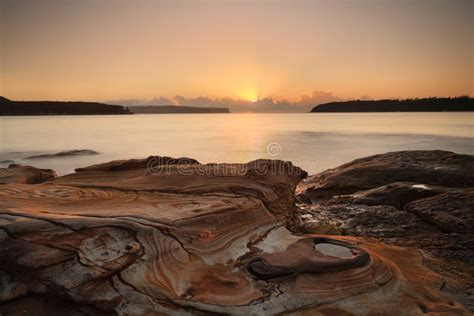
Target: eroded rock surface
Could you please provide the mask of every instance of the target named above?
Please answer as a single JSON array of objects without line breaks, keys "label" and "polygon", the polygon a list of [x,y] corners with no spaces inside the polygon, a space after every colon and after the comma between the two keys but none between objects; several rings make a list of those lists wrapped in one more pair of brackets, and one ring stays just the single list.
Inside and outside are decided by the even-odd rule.
[{"label": "eroded rock surface", "polygon": [[447,192],[453,189],[444,187],[422,184],[411,182],[396,182],[367,190],[360,191],[347,195],[338,195],[334,196],[324,204],[354,204],[377,205],[390,205],[400,209],[402,209],[407,203],[421,199],[434,196],[438,194]]},{"label": "eroded rock surface", "polygon": [[123,170],[144,169],[148,168],[150,172],[159,172],[160,166],[167,165],[180,165],[181,167],[185,167],[188,165],[200,164],[197,160],[190,158],[183,157],[179,158],[176,158],[164,156],[149,156],[148,158],[140,159],[116,160],[104,163],[94,165],[82,168],[78,168],[75,170],[76,172],[89,171],[118,171]]},{"label": "eroded rock surface", "polygon": [[13,183],[19,183],[32,184],[41,183],[53,178],[56,177],[56,171],[49,169],[41,169],[30,166],[25,166],[18,164],[11,164],[6,168],[0,168],[0,184]]},{"label": "eroded rock surface", "polygon": [[142,315],[167,314],[268,314],[300,312],[374,314],[400,313],[409,315],[425,313],[469,314],[462,305],[448,297],[440,290],[445,282],[444,278],[425,268],[422,254],[415,250],[385,245],[374,240],[344,236],[294,235],[287,228],[297,223],[294,188],[307,173],[287,162],[264,160],[241,164],[155,163],[145,160],[124,161],[84,168],[79,172],[36,185],[14,183],[0,184],[0,313],[36,312],[39,307],[49,313]]},{"label": "eroded rock surface", "polygon": [[317,203],[337,195],[349,194],[379,187],[395,182],[409,181],[419,184],[443,186],[457,188],[463,188],[474,187],[474,156],[457,154],[452,152],[437,150],[433,151],[401,151],[371,156],[355,160],[336,168],[328,170],[308,178],[298,186],[297,193],[302,201]]},{"label": "eroded rock surface", "polygon": [[451,287],[450,291],[466,306],[474,310],[474,185],[473,181],[474,169],[474,157],[441,151],[404,151],[373,156],[360,159],[311,177],[300,184],[297,190],[300,201],[307,202],[300,204],[300,220],[299,229],[306,233],[320,233],[330,231],[334,234],[374,237],[384,242],[423,250],[426,256],[426,265],[432,269],[455,279],[454,284],[442,287],[447,291]]}]

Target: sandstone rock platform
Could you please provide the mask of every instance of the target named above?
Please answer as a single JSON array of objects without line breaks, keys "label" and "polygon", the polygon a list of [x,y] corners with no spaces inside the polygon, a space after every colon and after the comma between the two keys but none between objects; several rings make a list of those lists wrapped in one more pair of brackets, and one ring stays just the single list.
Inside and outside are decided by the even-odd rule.
[{"label": "sandstone rock platform", "polygon": [[21,183],[30,184],[41,183],[52,178],[56,177],[56,171],[49,169],[41,169],[30,166],[24,166],[20,164],[11,164],[6,168],[0,168],[0,184],[13,183]]},{"label": "sandstone rock platform", "polygon": [[428,313],[469,315],[465,307],[442,291],[445,278],[425,267],[423,254],[416,250],[381,243],[375,239],[346,236],[329,236],[317,234],[295,234],[289,230],[299,223],[294,191],[300,180],[306,177],[306,172],[288,162],[272,160],[258,160],[243,164],[202,164],[192,159],[154,156],[147,159],[119,161],[78,169],[76,173],[56,178],[37,184],[27,184],[22,180],[0,184],[0,314],[27,312],[32,315],[43,310],[46,314],[97,315],[228,314],[361,314],[387,314],[392,313],[412,315]]}]

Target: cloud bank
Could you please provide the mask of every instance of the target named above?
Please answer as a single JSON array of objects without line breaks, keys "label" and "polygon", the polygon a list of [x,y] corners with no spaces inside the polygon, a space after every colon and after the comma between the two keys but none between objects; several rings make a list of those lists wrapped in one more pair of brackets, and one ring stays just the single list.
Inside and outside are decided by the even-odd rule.
[{"label": "cloud bank", "polygon": [[189,98],[179,95],[169,98],[162,96],[148,100],[136,99],[128,99],[105,101],[108,103],[128,106],[145,105],[167,105],[184,106],[207,107],[224,107],[229,108],[231,112],[307,112],[315,106],[319,104],[335,101],[344,100],[334,95],[330,92],[320,91],[315,90],[309,95],[303,95],[296,101],[291,101],[283,99],[276,100],[272,98],[262,98],[255,101],[254,102],[242,99],[226,98],[218,98],[214,99],[204,96]]}]

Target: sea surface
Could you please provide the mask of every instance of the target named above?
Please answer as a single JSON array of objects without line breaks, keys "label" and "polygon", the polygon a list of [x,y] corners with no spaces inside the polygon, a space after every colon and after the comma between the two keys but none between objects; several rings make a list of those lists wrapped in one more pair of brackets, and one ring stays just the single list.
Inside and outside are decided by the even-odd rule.
[{"label": "sea surface", "polygon": [[[316,173],[364,156],[398,150],[439,149],[474,155],[474,113],[446,113],[334,113],[268,114],[165,114],[118,116],[42,116],[0,117],[0,167],[5,167],[12,162],[54,169],[60,174],[72,173],[75,168],[117,159],[142,158],[152,155],[183,156],[194,158],[203,163],[212,162],[245,162],[259,158],[268,158],[289,160],[311,173]],[[98,151],[99,155],[37,159],[25,159],[31,155],[52,153],[75,149],[88,149]]]}]

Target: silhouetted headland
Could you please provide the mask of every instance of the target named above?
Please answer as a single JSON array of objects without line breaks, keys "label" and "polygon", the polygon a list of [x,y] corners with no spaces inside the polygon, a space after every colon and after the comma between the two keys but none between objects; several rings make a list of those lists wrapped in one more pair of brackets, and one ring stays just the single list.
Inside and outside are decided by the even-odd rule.
[{"label": "silhouetted headland", "polygon": [[219,107],[198,107],[186,106],[178,105],[180,106],[172,105],[165,105],[159,106],[151,105],[149,106],[131,106],[127,108],[131,111],[136,114],[174,114],[197,113],[230,113],[229,108]]},{"label": "silhouetted headland", "polygon": [[310,112],[433,112],[456,111],[474,111],[474,99],[467,96],[460,96],[462,97],[448,98],[432,98],[406,99],[402,100],[398,99],[370,100],[362,100],[342,101],[320,104],[314,107]]},{"label": "silhouetted headland", "polygon": [[128,109],[123,106],[117,105],[112,105],[94,102],[64,101],[13,101],[0,96],[0,115],[6,116],[10,115],[14,116],[19,115],[106,115],[129,114],[133,114]]}]

